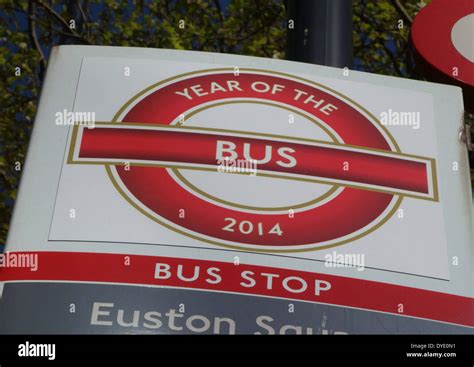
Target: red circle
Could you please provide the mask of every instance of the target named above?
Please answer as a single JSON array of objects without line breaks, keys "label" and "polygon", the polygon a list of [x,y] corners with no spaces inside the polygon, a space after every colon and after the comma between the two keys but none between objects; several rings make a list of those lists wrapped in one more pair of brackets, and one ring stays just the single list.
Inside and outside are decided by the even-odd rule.
[{"label": "red circle", "polygon": [[[451,36],[452,30],[457,21],[470,14],[474,13],[474,0],[435,0],[420,10],[413,22],[411,29],[411,41],[414,47],[416,61],[423,74],[432,80],[444,83],[457,85],[463,88],[465,92],[472,96],[474,85],[474,63],[464,57],[455,47],[452,41]],[[457,68],[458,75],[453,75],[453,68]],[[465,101],[471,104],[470,99],[466,98]]]},{"label": "red circle", "polygon": [[[134,167],[130,170],[117,166],[118,175],[131,193],[144,205],[155,213],[180,227],[217,239],[245,244],[273,247],[306,245],[330,241],[349,235],[363,228],[379,217],[392,202],[393,194],[369,191],[360,189],[346,188],[331,201],[314,208],[299,212],[292,218],[287,214],[252,213],[226,208],[204,200],[181,187],[168,172],[166,168],[152,167]],[[323,120],[348,144],[380,149],[391,151],[390,146],[383,135],[368,118],[351,106],[340,99],[318,88],[289,79],[263,74],[241,72],[239,76],[235,76],[231,73],[209,74],[191,77],[165,86],[148,95],[133,106],[123,119],[124,122],[135,122],[154,124],[170,124],[185,112],[206,102],[238,98],[257,98],[276,101],[304,109],[315,117]],[[194,85],[206,86],[215,81],[225,86],[228,80],[238,80],[242,91],[225,92],[221,91],[194,99],[177,98],[175,92]],[[329,117],[307,105],[297,105],[293,98],[295,88],[314,95],[338,106],[337,118]],[[261,94],[252,91],[250,87],[253,81],[262,81],[267,83],[284,85],[286,90],[275,95]],[[256,227],[261,223],[262,232],[255,230],[249,234],[243,234],[237,230],[238,224],[246,220]],[[232,232],[222,230],[229,222],[224,218],[233,218],[237,224]],[[276,223],[280,225],[283,235],[269,233]],[[180,209],[185,209],[185,218],[180,217]]]}]

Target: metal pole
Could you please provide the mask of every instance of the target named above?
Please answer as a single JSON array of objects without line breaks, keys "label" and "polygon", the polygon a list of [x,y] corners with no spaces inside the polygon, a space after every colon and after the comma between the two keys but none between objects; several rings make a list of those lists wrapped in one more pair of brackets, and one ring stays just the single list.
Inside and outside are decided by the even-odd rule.
[{"label": "metal pole", "polygon": [[294,20],[294,29],[288,29],[288,54],[287,58],[291,60],[330,66],[337,67],[352,67],[353,63],[352,20],[352,0],[288,0],[288,7],[289,19]]}]

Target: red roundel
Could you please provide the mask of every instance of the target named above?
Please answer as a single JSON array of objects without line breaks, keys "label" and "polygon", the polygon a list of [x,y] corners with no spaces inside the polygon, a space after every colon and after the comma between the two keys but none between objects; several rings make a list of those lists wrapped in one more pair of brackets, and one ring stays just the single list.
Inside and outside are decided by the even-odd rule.
[{"label": "red roundel", "polygon": [[[116,174],[138,205],[153,213],[153,219],[180,233],[201,240],[229,247],[276,251],[292,251],[300,249],[319,248],[341,244],[362,236],[394,212],[388,207],[393,207],[398,198],[391,193],[371,191],[358,188],[345,187],[328,201],[320,205],[301,210],[292,215],[287,212],[250,211],[214,202],[180,185],[172,174],[169,168],[138,166],[128,170],[121,166],[115,166]],[[229,101],[238,99],[277,102],[300,110],[323,122],[338,135],[345,144],[391,152],[395,145],[385,137],[380,128],[353,105],[322,86],[301,81],[274,73],[241,70],[237,77],[230,71],[197,74],[170,82],[135,102],[120,122],[156,125],[170,125],[182,116],[202,105],[217,101]],[[163,143],[176,161],[192,152],[196,160],[205,155],[204,135],[189,138],[180,146]],[[177,98],[176,92],[198,85],[204,87],[214,83],[222,86],[238,79],[239,86],[230,93],[222,88],[206,94],[202,91],[199,98]],[[296,101],[294,95],[295,89],[338,107],[336,113],[329,115],[311,105]],[[259,92],[253,83],[281,86],[281,91],[275,94]],[[213,179],[217,172],[208,172],[209,180]]]},{"label": "red roundel", "polygon": [[417,66],[424,75],[431,80],[459,86],[463,88],[465,104],[468,110],[474,110],[474,0],[436,0],[422,8],[415,18],[411,30],[411,40],[414,47],[414,53]]}]

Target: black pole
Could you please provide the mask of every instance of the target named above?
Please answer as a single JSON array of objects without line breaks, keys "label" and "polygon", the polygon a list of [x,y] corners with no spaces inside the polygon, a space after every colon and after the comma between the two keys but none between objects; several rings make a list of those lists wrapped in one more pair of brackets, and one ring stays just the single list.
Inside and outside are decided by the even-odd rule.
[{"label": "black pole", "polygon": [[[352,0],[288,0],[289,27],[288,32],[288,46],[287,59],[297,61],[337,67],[352,67],[353,63],[352,22]],[[291,20],[293,20],[294,29],[291,29]]]}]

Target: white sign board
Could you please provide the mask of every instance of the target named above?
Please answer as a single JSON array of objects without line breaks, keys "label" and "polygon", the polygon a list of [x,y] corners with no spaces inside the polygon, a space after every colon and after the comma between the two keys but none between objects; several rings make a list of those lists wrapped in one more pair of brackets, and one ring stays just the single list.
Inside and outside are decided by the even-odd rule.
[{"label": "white sign board", "polygon": [[[441,332],[472,332],[474,324],[470,184],[466,147],[456,139],[463,111],[460,88],[283,61],[195,52],[124,48],[68,46],[53,49],[6,248],[12,255],[22,251],[39,253],[37,270],[9,267],[2,269],[6,283],[2,300],[5,311],[15,309],[15,294],[41,292],[58,301],[54,314],[61,315],[59,303],[67,289],[88,302],[84,315],[65,315],[57,330],[48,325],[36,332],[140,332],[231,333],[310,332],[319,333]],[[118,309],[140,310],[141,318],[129,325],[115,316]],[[201,312],[179,311],[176,306],[197,296],[202,297]],[[0,321],[6,331],[29,329],[12,317]],[[184,321],[159,321],[152,318],[153,309],[163,315],[178,313]],[[346,323],[339,312],[350,312],[355,324]],[[289,303],[301,305],[292,317],[287,311]],[[382,317],[385,330],[376,325]],[[228,319],[225,327],[215,320]],[[237,311],[237,302],[248,312]]]}]

